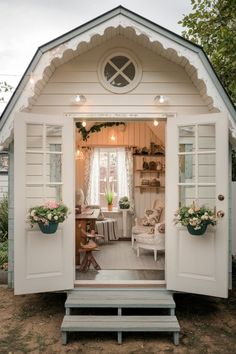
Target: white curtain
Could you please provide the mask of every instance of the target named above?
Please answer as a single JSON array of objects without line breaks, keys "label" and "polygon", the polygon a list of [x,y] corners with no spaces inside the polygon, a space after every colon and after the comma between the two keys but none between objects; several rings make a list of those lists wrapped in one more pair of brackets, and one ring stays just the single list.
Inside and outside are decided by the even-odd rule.
[{"label": "white curtain", "polygon": [[130,210],[131,208],[134,212],[134,191],[133,172],[133,153],[132,149],[128,149],[128,147],[125,151],[126,170],[127,177],[128,195],[127,195],[129,199],[130,203]]},{"label": "white curtain", "polygon": [[127,171],[126,164],[126,153],[125,148],[117,148],[117,186],[118,202],[120,198],[126,196],[129,198],[130,198],[129,192],[128,181]]},{"label": "white curtain", "polygon": [[[116,148],[117,156],[117,200],[119,201],[120,198],[125,196],[129,197],[130,202],[132,208],[134,204],[133,191],[133,160],[132,151],[124,148]],[[85,180],[86,185],[85,186],[85,192],[87,189],[86,198],[86,203],[90,205],[92,204],[99,205],[100,203],[100,165],[100,148],[96,148],[91,150],[89,161],[89,163],[86,169],[87,171],[86,173],[87,177]]]},{"label": "white curtain", "polygon": [[100,156],[99,149],[93,149],[91,152],[90,158],[89,179],[89,183],[88,181],[86,200],[87,204],[91,205],[99,205],[100,203],[100,182],[99,184],[100,178]]}]

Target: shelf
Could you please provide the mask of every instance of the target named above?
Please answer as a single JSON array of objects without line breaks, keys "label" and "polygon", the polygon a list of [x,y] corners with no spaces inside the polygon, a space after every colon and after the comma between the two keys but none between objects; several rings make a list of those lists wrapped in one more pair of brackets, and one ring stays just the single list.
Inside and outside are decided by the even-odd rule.
[{"label": "shelf", "polygon": [[146,189],[165,189],[165,187],[163,186],[156,186],[145,185],[141,186],[135,186],[135,188]]},{"label": "shelf", "polygon": [[137,169],[139,170],[135,170],[135,172],[146,173],[161,173],[162,171],[147,169],[143,170],[141,169]]},{"label": "shelf", "polygon": [[163,154],[133,154],[133,156],[148,157],[165,157],[165,155]]}]

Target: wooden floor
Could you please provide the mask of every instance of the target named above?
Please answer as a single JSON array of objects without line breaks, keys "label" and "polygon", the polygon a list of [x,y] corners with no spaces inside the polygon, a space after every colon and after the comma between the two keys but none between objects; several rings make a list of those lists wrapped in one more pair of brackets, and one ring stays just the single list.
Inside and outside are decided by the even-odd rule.
[{"label": "wooden floor", "polygon": [[165,278],[164,270],[99,270],[101,271],[90,270],[85,273],[79,272],[77,269],[76,274],[76,280],[90,280],[105,281],[114,280],[112,281],[119,280],[154,280],[164,280]]}]

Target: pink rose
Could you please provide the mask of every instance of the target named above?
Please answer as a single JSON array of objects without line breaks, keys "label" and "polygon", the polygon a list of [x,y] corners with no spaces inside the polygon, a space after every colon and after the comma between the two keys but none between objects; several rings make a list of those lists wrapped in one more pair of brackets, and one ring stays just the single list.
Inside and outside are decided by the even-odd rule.
[{"label": "pink rose", "polygon": [[59,207],[59,203],[58,203],[55,201],[47,201],[44,205],[45,208],[54,209]]}]

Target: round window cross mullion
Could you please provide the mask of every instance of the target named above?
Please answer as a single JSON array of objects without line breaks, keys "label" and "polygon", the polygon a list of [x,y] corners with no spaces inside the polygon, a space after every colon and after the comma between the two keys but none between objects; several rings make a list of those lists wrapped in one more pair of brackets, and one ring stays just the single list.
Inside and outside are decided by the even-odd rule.
[{"label": "round window cross mullion", "polygon": [[127,50],[123,50],[117,53],[112,52],[104,58],[99,68],[98,74],[102,84],[107,89],[113,92],[118,93],[124,93],[128,92],[136,87],[140,80],[142,75],[141,66],[136,58]]}]

